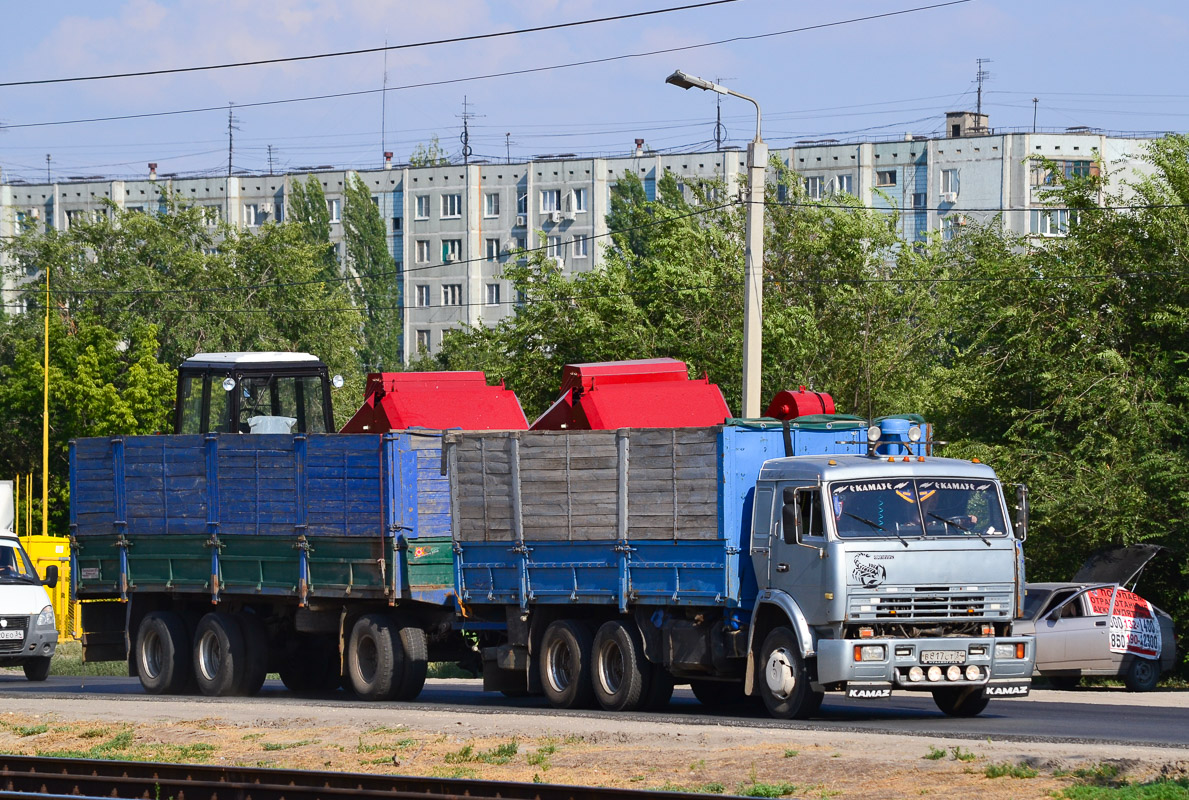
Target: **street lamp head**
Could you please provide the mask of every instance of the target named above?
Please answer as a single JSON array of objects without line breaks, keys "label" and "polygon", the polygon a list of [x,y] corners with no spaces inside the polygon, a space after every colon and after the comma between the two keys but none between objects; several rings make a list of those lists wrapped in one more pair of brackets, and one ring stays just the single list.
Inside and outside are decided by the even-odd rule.
[{"label": "street lamp head", "polygon": [[723,89],[712,82],[698,77],[689,75],[678,69],[668,77],[665,82],[687,90],[693,88],[699,88],[705,90],[719,91],[721,93],[726,93]]}]

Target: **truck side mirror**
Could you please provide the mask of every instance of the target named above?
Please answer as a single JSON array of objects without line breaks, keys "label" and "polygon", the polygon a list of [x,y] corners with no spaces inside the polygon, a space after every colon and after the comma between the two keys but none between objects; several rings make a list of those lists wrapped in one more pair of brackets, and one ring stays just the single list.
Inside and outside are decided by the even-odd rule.
[{"label": "truck side mirror", "polygon": [[1015,486],[1017,502],[1015,524],[1014,522],[1015,536],[1021,541],[1026,540],[1029,521],[1029,511],[1028,490],[1026,485],[1021,483]]},{"label": "truck side mirror", "polygon": [[41,584],[50,588],[55,588],[59,578],[59,572],[58,565],[54,564],[49,564],[45,570],[45,577]]}]

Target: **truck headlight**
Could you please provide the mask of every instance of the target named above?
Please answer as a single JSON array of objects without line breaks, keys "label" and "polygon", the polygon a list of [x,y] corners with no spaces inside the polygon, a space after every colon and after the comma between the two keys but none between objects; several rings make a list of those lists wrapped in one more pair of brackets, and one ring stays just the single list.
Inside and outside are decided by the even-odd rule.
[{"label": "truck headlight", "polygon": [[1001,643],[995,645],[994,654],[995,659],[1003,659],[1024,658],[1024,644]]},{"label": "truck headlight", "polygon": [[43,627],[54,628],[56,623],[54,611],[52,605],[46,605],[41,611],[37,617],[36,624],[37,627]]},{"label": "truck headlight", "polygon": [[854,661],[884,661],[886,658],[886,649],[884,645],[856,645],[854,648]]}]

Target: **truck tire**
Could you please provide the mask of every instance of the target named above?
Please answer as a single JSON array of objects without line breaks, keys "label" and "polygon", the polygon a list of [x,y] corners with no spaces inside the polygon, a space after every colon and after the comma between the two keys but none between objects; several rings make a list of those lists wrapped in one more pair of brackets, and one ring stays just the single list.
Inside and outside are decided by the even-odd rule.
[{"label": "truck tire", "polygon": [[400,657],[401,647],[400,640],[390,618],[381,614],[365,614],[355,622],[348,641],[346,665],[346,676],[355,694],[362,699],[373,700],[388,700],[393,698],[400,689],[403,678],[403,661]]},{"label": "truck tire", "polygon": [[22,665],[24,674],[29,681],[36,682],[45,681],[49,676],[51,665],[51,657],[38,657],[27,661]]},{"label": "truck tire", "polygon": [[297,634],[296,651],[282,661],[279,667],[279,675],[286,688],[295,693],[313,692],[317,693],[337,691],[342,685],[342,667],[339,653],[334,641],[330,637],[307,634]]},{"label": "truck tire", "polygon": [[958,717],[974,717],[981,713],[989,703],[989,699],[982,694],[982,686],[973,687],[958,687],[934,689],[932,693],[935,703],[942,712],[949,716]]},{"label": "truck tire", "polygon": [[818,711],[821,703],[820,693],[814,692],[810,685],[808,672],[801,657],[799,645],[793,632],[786,627],[777,627],[768,633],[761,648],[760,655],[758,683],[761,696],[771,716],[778,719],[805,719]]},{"label": "truck tire", "polygon": [[575,620],[556,620],[547,627],[542,638],[539,666],[540,678],[543,693],[552,706],[563,709],[591,708],[594,703],[594,690],[591,678],[591,665],[593,646],[593,636],[587,623]]},{"label": "truck tire", "polygon": [[595,699],[605,711],[638,711],[648,699],[647,691],[652,679],[652,665],[646,660],[638,633],[633,627],[618,620],[605,622],[599,629],[594,637],[592,674]]},{"label": "truck tire", "polygon": [[242,684],[237,687],[236,695],[252,696],[259,692],[266,678],[268,661],[268,637],[267,630],[262,620],[255,613],[241,612],[235,615],[240,626],[244,641],[245,651],[245,668],[242,674]]},{"label": "truck tire", "polygon": [[426,633],[420,628],[412,625],[399,623],[397,641],[400,647],[401,679],[394,695],[394,699],[404,701],[414,700],[423,689],[428,669],[428,649]]},{"label": "truck tire", "polygon": [[193,653],[194,675],[199,691],[205,696],[236,696],[245,684],[245,671],[247,667],[247,657],[243,634],[238,620],[231,614],[220,612],[209,612],[201,618],[195,630]]},{"label": "truck tire", "polygon": [[1125,687],[1130,691],[1137,692],[1151,691],[1156,688],[1161,674],[1160,667],[1157,661],[1141,658],[1134,658],[1131,663],[1124,678]]},{"label": "truck tire", "polygon": [[705,707],[715,709],[724,709],[744,704],[748,699],[744,692],[743,682],[737,681],[719,681],[700,679],[690,679],[690,686],[695,698]]},{"label": "truck tire", "polygon": [[144,616],[138,628],[134,652],[132,656],[140,683],[148,694],[179,694],[184,692],[192,679],[191,643],[185,623],[178,614],[168,611],[153,611]]}]

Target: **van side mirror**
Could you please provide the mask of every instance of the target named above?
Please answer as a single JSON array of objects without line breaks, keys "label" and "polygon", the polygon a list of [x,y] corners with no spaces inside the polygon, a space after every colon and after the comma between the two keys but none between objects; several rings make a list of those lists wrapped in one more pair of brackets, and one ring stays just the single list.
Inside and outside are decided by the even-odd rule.
[{"label": "van side mirror", "polygon": [[59,576],[59,572],[58,565],[54,564],[49,564],[45,570],[45,577],[42,583],[45,586],[51,588],[55,588],[58,582]]},{"label": "van side mirror", "polygon": [[1026,485],[1021,483],[1015,486],[1017,503],[1016,510],[1016,517],[1014,525],[1015,533],[1016,538],[1022,541],[1026,540],[1029,522],[1029,509],[1028,490]]}]

